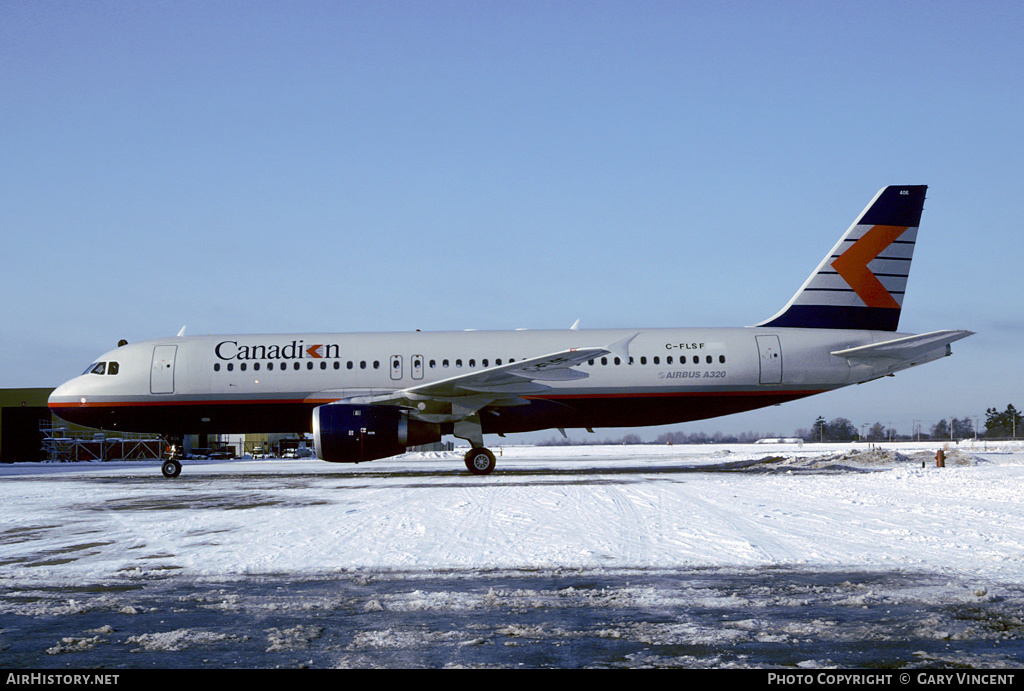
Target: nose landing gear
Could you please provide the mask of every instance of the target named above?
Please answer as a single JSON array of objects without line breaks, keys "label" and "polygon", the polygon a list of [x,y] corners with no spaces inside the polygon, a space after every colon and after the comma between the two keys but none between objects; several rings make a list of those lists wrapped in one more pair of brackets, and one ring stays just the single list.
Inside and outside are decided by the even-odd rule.
[{"label": "nose landing gear", "polygon": [[179,476],[183,467],[178,459],[181,454],[180,446],[175,439],[172,439],[167,447],[168,459],[164,461],[161,467],[161,471],[164,477],[169,478],[175,478]]},{"label": "nose landing gear", "polygon": [[180,462],[173,460],[166,460],[161,467],[162,474],[167,478],[175,478],[179,476],[182,468]]}]

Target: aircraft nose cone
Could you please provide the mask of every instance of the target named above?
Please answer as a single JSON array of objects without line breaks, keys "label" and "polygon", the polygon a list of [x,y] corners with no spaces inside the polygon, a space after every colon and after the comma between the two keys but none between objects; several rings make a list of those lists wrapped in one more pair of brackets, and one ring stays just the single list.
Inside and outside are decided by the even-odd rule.
[{"label": "aircraft nose cone", "polygon": [[76,380],[70,380],[53,390],[48,398],[48,406],[53,414],[69,422],[79,422],[77,412],[81,410],[88,399],[76,383]]},{"label": "aircraft nose cone", "polygon": [[60,385],[52,391],[48,398],[48,405],[51,407],[64,403],[73,402],[76,398],[76,388],[73,380]]}]

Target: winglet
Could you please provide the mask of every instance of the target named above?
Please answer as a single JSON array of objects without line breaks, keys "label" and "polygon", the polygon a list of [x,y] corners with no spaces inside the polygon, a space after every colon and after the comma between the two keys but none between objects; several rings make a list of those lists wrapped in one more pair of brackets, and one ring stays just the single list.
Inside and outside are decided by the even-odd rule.
[{"label": "winglet", "polygon": [[628,361],[629,355],[629,344],[640,334],[638,332],[631,335],[605,347],[609,352],[620,357],[624,361]]}]

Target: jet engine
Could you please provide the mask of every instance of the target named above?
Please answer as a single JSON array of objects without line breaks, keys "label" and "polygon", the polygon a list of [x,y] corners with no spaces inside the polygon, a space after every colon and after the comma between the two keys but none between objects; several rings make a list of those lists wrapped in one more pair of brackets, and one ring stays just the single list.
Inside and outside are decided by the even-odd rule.
[{"label": "jet engine", "polygon": [[441,435],[439,425],[410,419],[407,411],[398,407],[355,404],[334,403],[320,406],[313,410],[312,425],[315,449],[318,458],[330,462],[363,462],[404,453],[408,447],[440,441]]}]

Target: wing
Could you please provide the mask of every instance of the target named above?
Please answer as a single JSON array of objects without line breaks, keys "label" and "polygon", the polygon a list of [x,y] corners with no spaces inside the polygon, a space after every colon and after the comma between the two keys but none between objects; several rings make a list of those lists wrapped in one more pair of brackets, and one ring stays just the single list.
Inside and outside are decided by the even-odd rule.
[{"label": "wing", "polygon": [[320,392],[316,398],[339,402],[397,406],[408,408],[412,417],[429,422],[453,422],[465,419],[487,406],[504,407],[525,404],[524,396],[546,392],[553,388],[543,382],[566,381],[588,378],[590,374],[573,368],[589,360],[611,354],[616,354],[628,359],[628,344],[639,334],[634,334],[609,346],[572,348],[467,373],[386,393],[362,392],[354,396],[352,391]]}]

